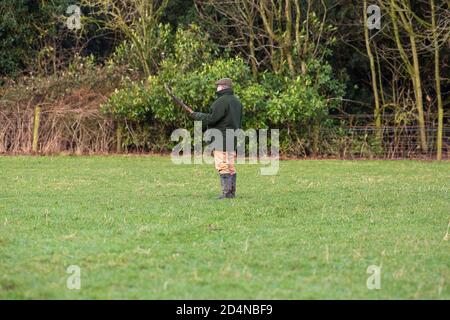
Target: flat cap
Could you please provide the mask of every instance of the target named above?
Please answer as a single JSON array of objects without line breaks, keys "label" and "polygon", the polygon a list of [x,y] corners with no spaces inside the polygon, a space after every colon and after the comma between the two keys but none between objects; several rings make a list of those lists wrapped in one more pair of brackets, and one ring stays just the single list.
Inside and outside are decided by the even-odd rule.
[{"label": "flat cap", "polygon": [[223,78],[221,79],[217,81],[216,80],[216,85],[222,85],[230,87],[232,87],[233,83],[232,84],[232,79],[228,78]]}]

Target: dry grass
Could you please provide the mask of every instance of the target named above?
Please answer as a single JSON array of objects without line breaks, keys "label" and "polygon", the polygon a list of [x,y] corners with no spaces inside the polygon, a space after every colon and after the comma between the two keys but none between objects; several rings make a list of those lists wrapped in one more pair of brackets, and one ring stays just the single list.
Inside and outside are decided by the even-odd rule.
[{"label": "dry grass", "polygon": [[[40,103],[42,109],[38,142],[38,148],[42,154],[51,154],[65,152],[77,154],[110,152],[114,134],[114,124],[111,118],[100,113],[98,106],[106,99],[103,95],[86,89],[81,89],[68,96],[64,96],[51,103]],[[0,149],[0,153],[11,153],[16,154],[31,153],[33,138],[34,105],[30,99],[27,104],[21,106],[17,105],[16,108],[0,109]]]}]

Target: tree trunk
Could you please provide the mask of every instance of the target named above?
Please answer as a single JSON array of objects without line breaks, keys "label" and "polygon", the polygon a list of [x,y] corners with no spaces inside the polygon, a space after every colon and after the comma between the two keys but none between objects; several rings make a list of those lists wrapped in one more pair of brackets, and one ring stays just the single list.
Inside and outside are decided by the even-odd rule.
[{"label": "tree trunk", "polygon": [[365,41],[367,53],[369,58],[371,74],[372,89],[373,91],[375,103],[375,109],[374,113],[376,129],[377,130],[376,137],[377,143],[380,147],[382,142],[381,122],[380,101],[377,84],[377,77],[376,72],[375,61],[370,45],[369,31],[368,27],[367,16],[367,0],[363,1],[364,12],[363,16],[364,22],[364,27]]},{"label": "tree trunk", "polygon": [[423,97],[420,74],[420,69],[416,45],[416,41],[411,20],[409,21],[402,10],[398,10],[399,15],[404,28],[407,32],[409,37],[413,59],[412,65],[401,41],[398,26],[398,22],[396,10],[398,9],[394,0],[390,0],[390,14],[393,25],[395,41],[401,57],[411,78],[413,85],[416,102],[416,106],[418,113],[418,120],[420,140],[420,144],[422,152],[427,152],[428,150],[427,145],[424,116],[423,107]]},{"label": "tree trunk", "polygon": [[421,146],[422,152],[426,153],[428,151],[426,133],[426,129],[424,116],[423,99],[423,95],[421,81],[419,61],[417,52],[415,36],[411,32],[410,37],[411,49],[413,57],[413,61],[414,73],[413,75],[414,89],[416,97],[416,105],[418,113],[418,123],[419,127],[420,135]]},{"label": "tree trunk", "polygon": [[436,94],[438,106],[438,118],[437,141],[437,160],[442,160],[442,155],[443,133],[443,117],[444,113],[443,106],[443,102],[441,92],[440,66],[440,56],[437,32],[436,18],[435,11],[435,5],[434,0],[430,0],[431,13],[432,21],[432,28],[434,48],[434,54],[435,74],[436,90]]}]

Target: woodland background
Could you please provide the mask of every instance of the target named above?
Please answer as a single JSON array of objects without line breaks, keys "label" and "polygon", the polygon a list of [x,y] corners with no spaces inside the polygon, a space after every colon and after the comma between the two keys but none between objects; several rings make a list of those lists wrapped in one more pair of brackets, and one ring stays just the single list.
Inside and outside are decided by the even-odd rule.
[{"label": "woodland background", "polygon": [[[0,7],[0,153],[81,154],[121,152],[169,152],[174,143],[170,141],[170,132],[179,127],[192,129],[193,122],[170,102],[161,85],[170,83],[178,95],[197,110],[207,111],[214,98],[214,81],[222,77],[232,77],[236,84],[235,91],[245,106],[244,128],[280,128],[280,150],[285,156],[304,157],[373,157],[392,158],[421,157],[442,159],[450,156],[450,0],[189,0],[47,0],[1,0]],[[381,29],[368,30],[367,9],[371,4],[379,6],[382,14]],[[81,29],[69,29],[67,7],[74,4],[81,8]]]}]

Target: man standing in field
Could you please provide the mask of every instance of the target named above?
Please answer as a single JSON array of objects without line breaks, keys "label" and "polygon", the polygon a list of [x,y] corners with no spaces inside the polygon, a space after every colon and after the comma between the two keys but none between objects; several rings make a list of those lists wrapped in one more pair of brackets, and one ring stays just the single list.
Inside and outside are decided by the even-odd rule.
[{"label": "man standing in field", "polygon": [[217,88],[216,93],[217,97],[216,101],[212,104],[210,113],[193,112],[191,115],[194,120],[202,121],[203,125],[208,127],[208,129],[218,129],[222,134],[222,144],[216,146],[214,153],[214,157],[215,167],[219,174],[221,183],[222,194],[218,199],[230,198],[234,198],[236,191],[236,178],[235,161],[236,153],[235,151],[236,145],[235,141],[232,142],[233,148],[227,147],[226,132],[227,128],[232,130],[241,129],[242,125],[242,115],[243,107],[240,101],[233,93],[233,84],[231,79],[227,78],[223,78],[216,82]]}]

